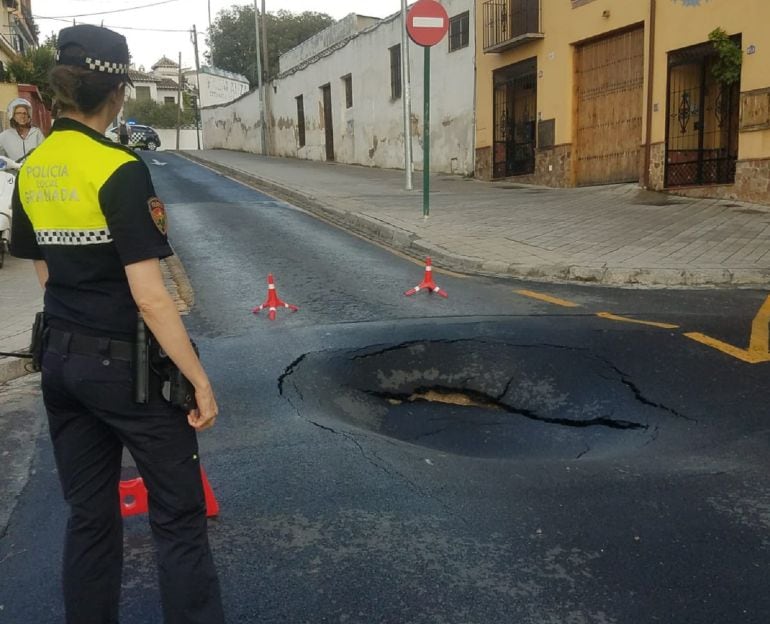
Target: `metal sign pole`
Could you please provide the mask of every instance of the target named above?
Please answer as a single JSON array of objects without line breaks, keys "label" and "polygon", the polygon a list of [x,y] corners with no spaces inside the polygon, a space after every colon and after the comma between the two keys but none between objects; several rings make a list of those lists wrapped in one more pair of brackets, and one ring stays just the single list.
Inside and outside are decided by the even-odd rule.
[{"label": "metal sign pole", "polygon": [[423,215],[426,220],[429,216],[430,209],[429,202],[429,196],[430,182],[429,178],[430,168],[430,50],[430,46],[425,46],[424,48],[424,142],[423,149],[424,153],[423,172]]},{"label": "metal sign pole", "polygon": [[410,37],[418,45],[422,46],[424,50],[424,108],[423,155],[423,216],[427,221],[430,211],[429,198],[430,184],[430,48],[440,42],[447,33],[449,20],[446,11],[440,3],[433,0],[418,0],[412,7],[407,17],[407,29]]}]

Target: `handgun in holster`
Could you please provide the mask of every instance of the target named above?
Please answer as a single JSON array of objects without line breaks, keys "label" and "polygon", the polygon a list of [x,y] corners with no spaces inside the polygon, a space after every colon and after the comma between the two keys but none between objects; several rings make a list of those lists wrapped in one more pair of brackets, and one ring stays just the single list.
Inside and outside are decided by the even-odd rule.
[{"label": "handgun in holster", "polygon": [[[162,397],[173,406],[188,411],[197,408],[193,384],[188,380],[165,352],[152,334],[147,329],[143,320],[139,317],[137,325],[134,364],[134,379],[135,399],[136,403],[146,403],[149,395],[149,380],[151,370],[159,377],[161,384],[160,389]],[[198,352],[197,346],[191,340],[191,344],[197,356]]]},{"label": "handgun in holster", "polygon": [[31,363],[30,367],[32,371],[37,372],[41,371],[41,364],[44,348],[46,328],[44,314],[42,311],[36,313],[33,325],[29,350],[31,357]]}]

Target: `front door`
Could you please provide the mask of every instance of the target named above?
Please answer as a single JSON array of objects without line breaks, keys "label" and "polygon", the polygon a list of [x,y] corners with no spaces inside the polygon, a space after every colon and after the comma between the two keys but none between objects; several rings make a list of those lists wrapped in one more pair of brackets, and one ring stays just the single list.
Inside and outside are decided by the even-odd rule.
[{"label": "front door", "polygon": [[738,150],[739,107],[740,89],[739,83],[726,86],[718,83],[711,73],[715,58],[713,46],[709,43],[673,52],[669,56],[665,185],[669,187],[710,184],[734,183]]},{"label": "front door", "polygon": [[329,84],[322,86],[323,96],[324,122],[325,130],[325,139],[326,161],[335,161],[334,146],[333,119],[331,92],[331,86]]},{"label": "front door", "polygon": [[644,28],[635,29],[614,34],[577,46],[575,52],[577,103],[575,149],[575,171],[577,185],[589,185],[639,181],[641,171],[641,156],[644,71]]},{"label": "front door", "polygon": [[536,59],[529,59],[496,71],[494,75],[494,151],[493,174],[495,178],[533,173],[535,169],[537,92]]}]

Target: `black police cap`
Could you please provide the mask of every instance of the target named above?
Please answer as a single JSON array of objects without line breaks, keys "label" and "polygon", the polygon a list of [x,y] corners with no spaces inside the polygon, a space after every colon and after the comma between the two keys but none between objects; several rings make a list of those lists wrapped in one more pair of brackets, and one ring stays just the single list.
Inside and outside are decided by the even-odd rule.
[{"label": "black police cap", "polygon": [[122,77],[131,82],[128,73],[130,60],[128,47],[125,37],[109,29],[92,25],[82,24],[62,29],[59,33],[57,43],[57,53],[56,58],[57,64],[76,66],[94,71]]}]

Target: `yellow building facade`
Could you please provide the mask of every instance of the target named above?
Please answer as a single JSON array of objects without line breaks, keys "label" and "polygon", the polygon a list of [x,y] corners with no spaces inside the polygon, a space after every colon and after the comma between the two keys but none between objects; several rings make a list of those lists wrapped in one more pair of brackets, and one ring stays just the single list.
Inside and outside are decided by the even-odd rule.
[{"label": "yellow building facade", "polygon": [[[765,0],[477,0],[476,176],[483,179],[515,178],[520,181],[555,186],[571,186],[638,181],[649,188],[770,203],[770,71],[770,3]],[[739,80],[731,83],[719,78],[714,68],[724,63],[708,35],[720,28],[742,52]]]}]

